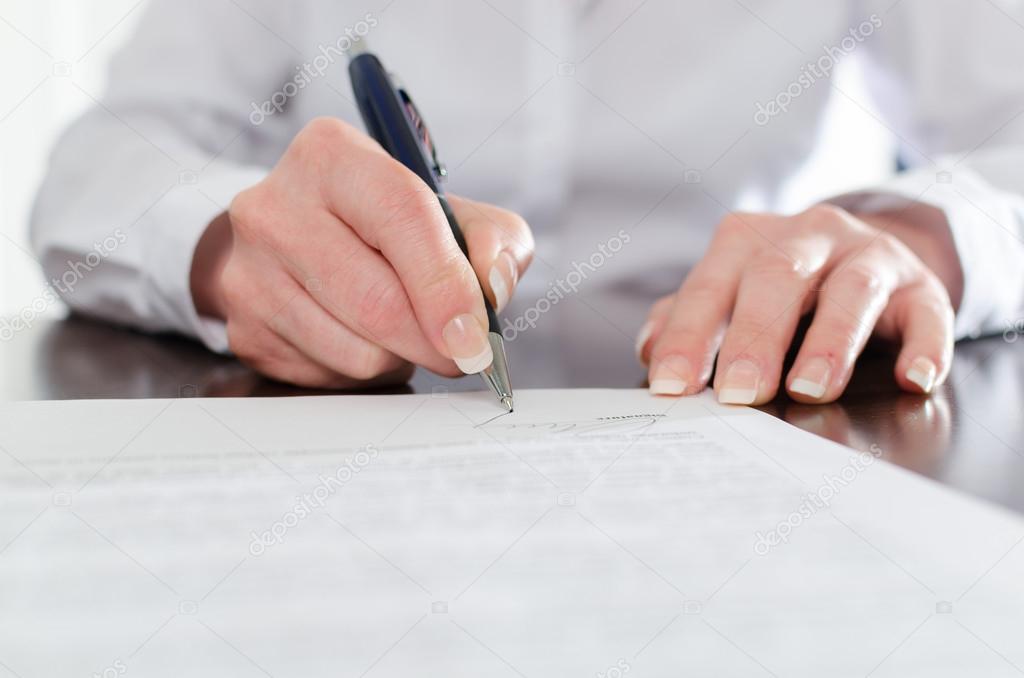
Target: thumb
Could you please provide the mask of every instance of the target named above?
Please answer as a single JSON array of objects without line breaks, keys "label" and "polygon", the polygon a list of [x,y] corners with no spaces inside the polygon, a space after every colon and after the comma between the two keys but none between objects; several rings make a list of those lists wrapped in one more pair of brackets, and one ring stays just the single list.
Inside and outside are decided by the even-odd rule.
[{"label": "thumb", "polygon": [[505,307],[532,258],[534,250],[534,240],[529,227],[520,215],[491,205],[449,195],[448,199],[463,232],[469,252],[470,261],[485,293],[498,312]]}]

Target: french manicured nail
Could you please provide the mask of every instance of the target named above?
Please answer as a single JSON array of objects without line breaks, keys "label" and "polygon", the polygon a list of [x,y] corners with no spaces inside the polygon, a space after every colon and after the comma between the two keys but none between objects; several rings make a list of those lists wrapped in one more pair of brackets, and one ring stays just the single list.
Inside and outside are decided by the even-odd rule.
[{"label": "french manicured nail", "polygon": [[935,385],[937,376],[937,367],[932,361],[924,357],[918,357],[912,363],[906,374],[907,379],[920,387],[924,393],[930,393],[933,389]]},{"label": "french manicured nail", "polygon": [[518,276],[518,270],[512,256],[506,252],[501,252],[497,256],[488,276],[488,280],[495,297],[496,305],[496,311],[501,311],[509,302],[512,290],[516,287]]},{"label": "french manicured nail", "polygon": [[674,355],[660,360],[654,369],[650,384],[650,393],[657,395],[668,395],[675,396],[682,395],[693,379],[689,361],[682,356]]},{"label": "french manicured nail", "polygon": [[817,357],[808,361],[802,368],[790,384],[789,391],[816,399],[823,397],[827,389],[831,375],[831,365],[823,358]]},{"label": "french manicured nail", "polygon": [[450,321],[443,331],[443,338],[455,363],[464,373],[469,374],[479,373],[493,363],[493,353],[487,338],[487,333],[475,317],[469,314],[463,314]]},{"label": "french manicured nail", "polygon": [[654,326],[652,321],[647,321],[641,328],[637,336],[635,344],[635,352],[638,360],[643,364],[643,350],[653,331]]},{"label": "french manicured nail", "polygon": [[736,360],[728,367],[721,384],[718,397],[719,402],[725,404],[748,405],[753,403],[757,398],[761,377],[759,368],[753,363],[747,360]]}]

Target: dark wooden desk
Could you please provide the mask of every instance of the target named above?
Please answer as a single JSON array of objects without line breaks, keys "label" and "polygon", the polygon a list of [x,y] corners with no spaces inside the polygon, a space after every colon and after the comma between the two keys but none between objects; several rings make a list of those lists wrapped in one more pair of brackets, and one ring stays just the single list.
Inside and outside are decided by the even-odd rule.
[{"label": "dark wooden desk", "polygon": [[[951,377],[940,391],[929,398],[900,393],[892,381],[892,360],[888,352],[874,351],[863,358],[847,394],[839,402],[825,406],[804,406],[782,396],[762,409],[798,427],[861,450],[877,445],[888,460],[974,495],[1024,513],[1024,338],[1010,335],[959,344]],[[197,344],[181,338],[147,336],[76,318],[63,321],[40,322],[0,346],[0,375],[3,379],[2,394],[9,399],[128,398],[218,396],[273,396],[311,393],[264,379],[231,359],[211,354]],[[635,387],[643,384],[645,372],[633,359],[633,335],[648,307],[633,290],[607,290],[567,299],[536,319],[536,326],[520,335],[508,346],[516,388]],[[383,392],[480,389],[479,379],[446,380],[420,370],[409,385]]]}]

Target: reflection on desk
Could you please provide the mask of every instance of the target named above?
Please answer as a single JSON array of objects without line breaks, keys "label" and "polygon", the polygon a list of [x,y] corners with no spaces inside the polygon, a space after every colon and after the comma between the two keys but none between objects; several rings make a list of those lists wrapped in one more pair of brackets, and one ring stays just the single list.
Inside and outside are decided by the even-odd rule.
[{"label": "reflection on desk", "polygon": [[[959,344],[949,381],[930,398],[899,392],[893,380],[891,354],[871,351],[863,357],[847,392],[837,403],[821,406],[801,405],[782,395],[761,409],[803,429],[860,450],[880,449],[885,459],[967,492],[1024,512],[1024,342],[995,337]],[[178,337],[155,337],[119,329],[79,318],[40,323],[5,344],[0,352],[3,398],[13,399],[119,398],[307,395],[314,392],[266,380],[229,357],[214,355],[194,342]],[[616,297],[604,297],[599,306],[603,315],[623,320],[619,332],[586,325],[596,314],[584,307],[577,318],[570,308],[509,344],[516,388],[583,387],[635,388],[644,384],[644,370],[636,364],[627,330],[641,321],[643,308]],[[479,379],[444,379],[420,370],[409,385],[372,391],[382,393],[479,390]]]}]

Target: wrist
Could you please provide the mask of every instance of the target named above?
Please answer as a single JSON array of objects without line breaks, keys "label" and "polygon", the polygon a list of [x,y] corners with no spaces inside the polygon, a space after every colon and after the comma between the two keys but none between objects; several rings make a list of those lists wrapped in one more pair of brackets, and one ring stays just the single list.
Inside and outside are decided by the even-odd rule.
[{"label": "wrist", "polygon": [[199,240],[194,253],[190,275],[190,289],[193,302],[199,315],[223,320],[227,316],[220,283],[222,273],[229,256],[233,240],[228,213],[222,213],[210,223]]}]

